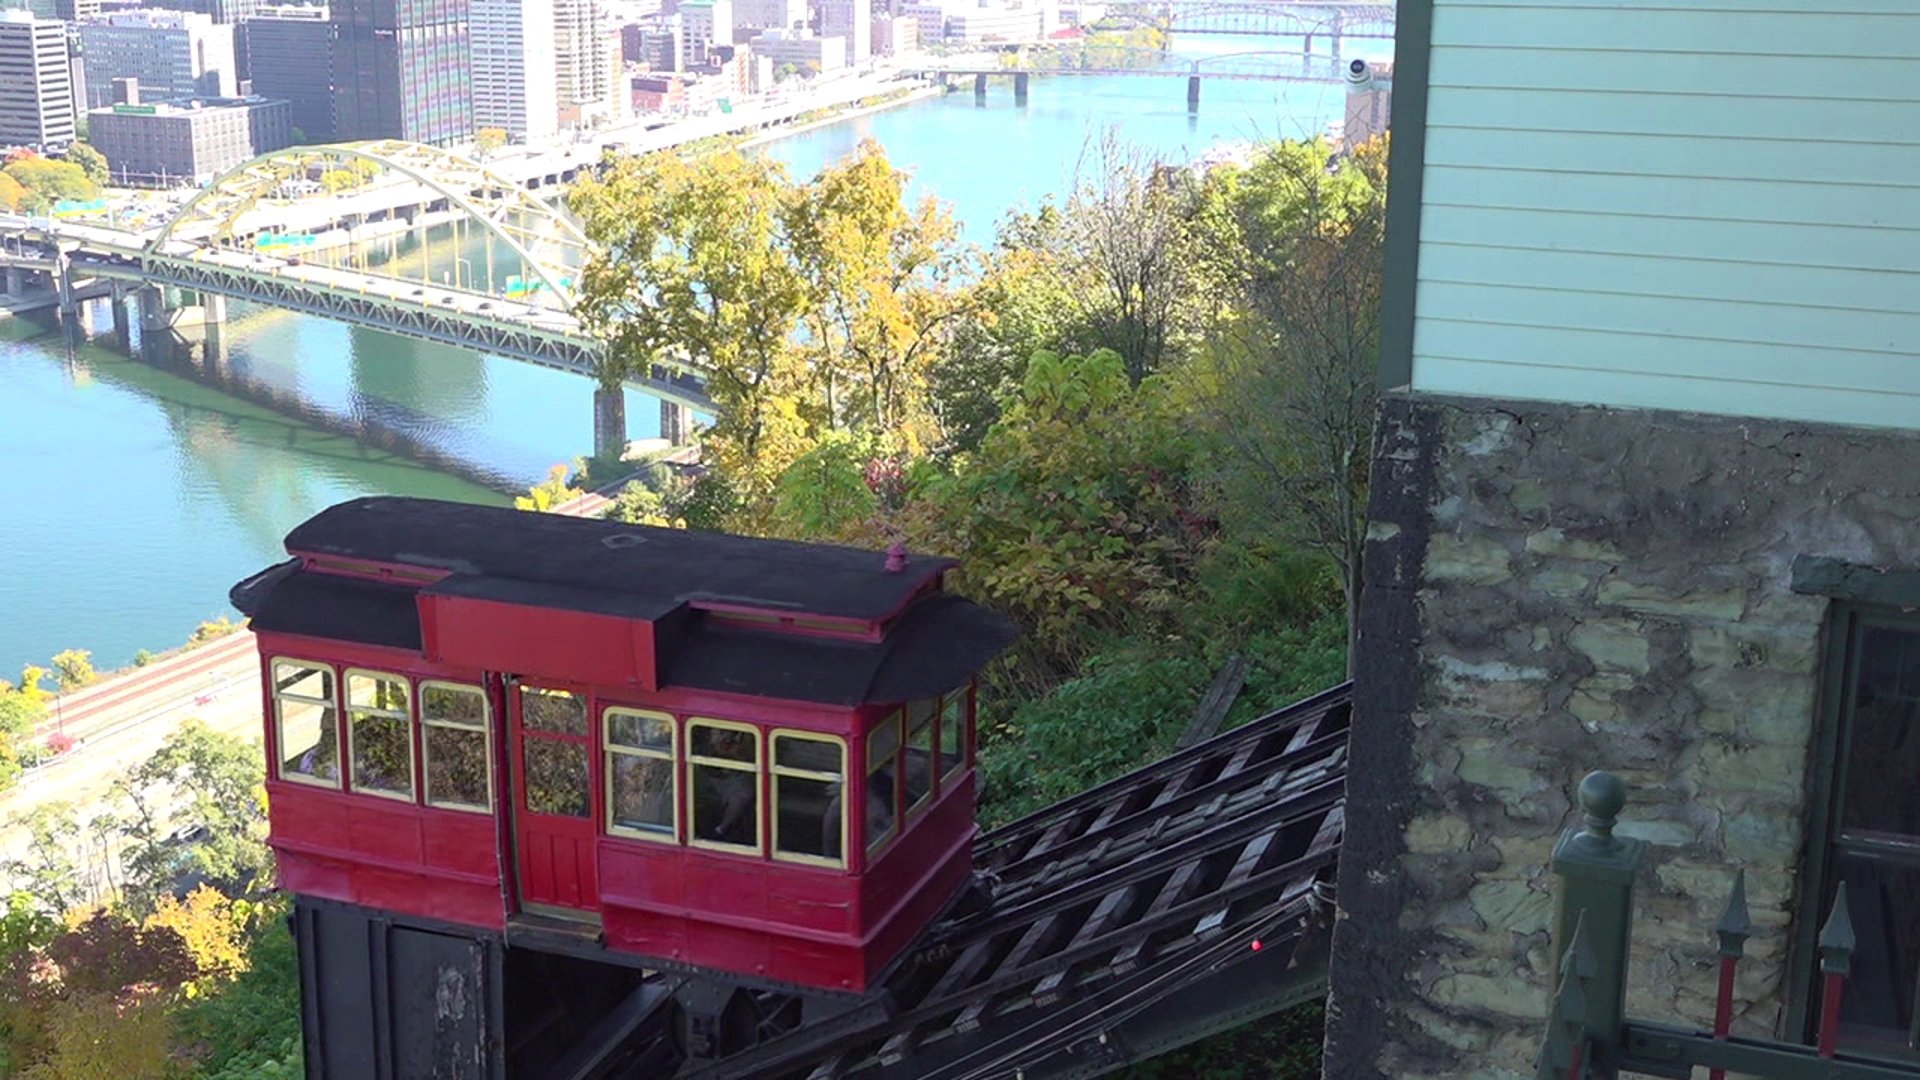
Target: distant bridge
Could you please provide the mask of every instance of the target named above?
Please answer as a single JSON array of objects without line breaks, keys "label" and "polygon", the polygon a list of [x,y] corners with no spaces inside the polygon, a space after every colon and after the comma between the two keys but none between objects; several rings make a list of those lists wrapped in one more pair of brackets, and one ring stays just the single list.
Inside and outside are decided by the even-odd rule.
[{"label": "distant bridge", "polygon": [[1329,38],[1333,52],[1338,53],[1343,36],[1391,39],[1395,31],[1395,5],[1391,2],[1326,2],[1315,0],[1150,0],[1143,4],[1121,6],[1117,14],[1150,18],[1158,27],[1176,34],[1195,34],[1304,37],[1310,44],[1315,37]]},{"label": "distant bridge", "polygon": [[[293,148],[261,156],[219,176],[154,230],[141,232],[63,221],[53,223],[43,245],[59,269],[55,286],[86,278],[136,282],[144,329],[178,325],[183,313],[169,311],[165,286],[199,293],[199,319],[214,326],[224,320],[224,298],[240,299],[501,356],[593,377],[603,361],[603,347],[574,314],[575,280],[595,253],[591,242],[566,212],[529,193],[518,178],[502,177],[477,163],[434,148],[396,141]],[[421,189],[397,208],[336,210],[329,204],[321,212],[345,242],[319,245],[310,234],[277,238],[262,225],[329,202],[326,197],[291,198],[316,171],[322,176],[355,168]],[[667,410],[714,410],[698,371],[685,362],[664,358],[626,382],[661,401]],[[625,418],[614,395],[596,389],[596,452],[625,445]],[[125,335],[127,314],[115,295],[115,332]],[[670,418],[671,428],[685,430],[683,411]],[[367,205],[342,198],[342,207]],[[452,234],[435,240],[433,229]]]},{"label": "distant bridge", "polygon": [[1079,43],[1051,43],[998,52],[934,58],[913,70],[928,77],[991,77],[1028,75],[1180,77],[1218,79],[1311,82],[1341,82],[1346,77],[1339,57],[1298,51],[1264,50],[1212,56],[1183,56],[1177,53],[1126,47],[1087,46]]}]

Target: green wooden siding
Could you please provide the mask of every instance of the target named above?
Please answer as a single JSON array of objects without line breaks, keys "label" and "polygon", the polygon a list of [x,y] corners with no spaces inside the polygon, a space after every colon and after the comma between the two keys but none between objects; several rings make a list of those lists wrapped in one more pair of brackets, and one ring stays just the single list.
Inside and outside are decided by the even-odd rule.
[{"label": "green wooden siding", "polygon": [[1920,428],[1920,2],[1910,0],[1557,0],[1433,0],[1413,343],[1412,385],[1423,390]]}]

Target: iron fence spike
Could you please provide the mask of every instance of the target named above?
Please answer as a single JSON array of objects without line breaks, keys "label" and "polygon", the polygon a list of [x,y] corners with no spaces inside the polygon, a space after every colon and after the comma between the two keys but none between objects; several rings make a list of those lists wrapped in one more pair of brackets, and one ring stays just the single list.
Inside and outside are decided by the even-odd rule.
[{"label": "iron fence spike", "polygon": [[1719,954],[1725,957],[1741,957],[1744,953],[1744,942],[1751,935],[1752,925],[1746,896],[1744,867],[1737,870],[1725,909],[1715,931],[1719,939]]},{"label": "iron fence spike", "polygon": [[1857,943],[1848,908],[1846,884],[1843,880],[1838,885],[1831,914],[1820,932],[1818,942],[1821,953],[1821,970],[1826,973],[1843,975],[1850,974],[1850,960]]},{"label": "iron fence spike", "polygon": [[1560,970],[1565,973],[1576,975],[1582,980],[1591,980],[1597,973],[1597,960],[1588,940],[1585,924],[1586,910],[1582,909],[1577,916],[1567,946],[1561,955]]}]

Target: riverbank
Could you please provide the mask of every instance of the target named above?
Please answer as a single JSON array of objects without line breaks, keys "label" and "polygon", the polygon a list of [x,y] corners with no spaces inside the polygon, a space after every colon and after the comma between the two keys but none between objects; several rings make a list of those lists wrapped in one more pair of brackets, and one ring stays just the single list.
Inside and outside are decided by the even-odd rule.
[{"label": "riverbank", "polygon": [[824,117],[783,127],[773,128],[742,141],[739,145],[742,149],[751,148],[866,116],[905,106],[930,98],[942,96],[945,92],[939,85],[928,83],[877,103],[833,112]]}]

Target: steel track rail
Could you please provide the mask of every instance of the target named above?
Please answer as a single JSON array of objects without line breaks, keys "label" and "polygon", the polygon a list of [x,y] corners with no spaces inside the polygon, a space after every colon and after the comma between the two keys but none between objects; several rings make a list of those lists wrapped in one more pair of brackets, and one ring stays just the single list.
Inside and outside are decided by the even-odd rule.
[{"label": "steel track rail", "polygon": [[[983,909],[934,925],[871,996],[881,1006],[810,1024],[747,1051],[682,1068],[680,1080],[844,1080],[980,1080],[1023,1073],[1030,1080],[1095,1076],[1128,1060],[1305,1000],[1324,984],[1324,954],[1343,818],[1349,683],[1263,718],[983,836],[975,849],[989,896]],[[1119,1025],[1142,1017],[1149,1033],[1131,1050]]]}]

